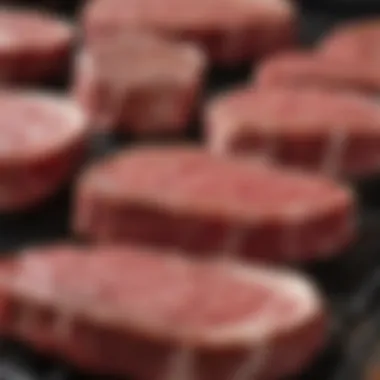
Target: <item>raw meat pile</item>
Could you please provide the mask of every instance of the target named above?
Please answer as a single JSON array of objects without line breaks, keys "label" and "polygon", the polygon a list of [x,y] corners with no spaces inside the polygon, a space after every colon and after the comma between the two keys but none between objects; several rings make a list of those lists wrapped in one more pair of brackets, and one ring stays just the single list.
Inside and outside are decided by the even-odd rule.
[{"label": "raw meat pile", "polygon": [[[318,356],[329,337],[330,314],[318,285],[297,270],[283,269],[285,265],[326,261],[342,254],[356,239],[359,229],[356,194],[344,180],[380,174],[380,109],[373,97],[380,88],[379,53],[380,20],[340,26],[311,51],[297,47],[298,10],[290,0],[91,0],[78,11],[77,25],[37,10],[0,7],[0,212],[22,214],[40,206],[71,182],[71,238],[81,238],[82,242],[30,247],[11,258],[0,260],[0,336],[21,340],[31,348],[58,357],[93,374],[119,375],[138,380],[273,380],[299,374]],[[206,90],[209,70],[259,63],[259,70],[243,84],[212,97]],[[117,152],[88,164],[88,153],[95,138],[106,142],[120,133],[150,140],[150,145],[135,141],[133,148],[126,144]],[[186,140],[195,119],[199,119],[203,137],[191,145]],[[70,84],[63,94],[43,87],[68,76]],[[158,139],[174,135],[177,140],[158,145]]]}]

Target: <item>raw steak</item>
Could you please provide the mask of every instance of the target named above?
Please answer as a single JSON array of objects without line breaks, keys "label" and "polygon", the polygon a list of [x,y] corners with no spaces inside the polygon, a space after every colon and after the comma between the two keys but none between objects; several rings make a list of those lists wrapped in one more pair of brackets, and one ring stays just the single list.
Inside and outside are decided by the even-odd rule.
[{"label": "raw steak", "polygon": [[308,52],[291,52],[277,55],[263,62],[256,71],[255,80],[255,85],[262,87],[274,86],[289,87],[317,87],[348,90],[353,90],[367,94],[377,94],[380,90],[380,73],[377,66],[372,65],[358,64],[349,60],[333,59]]},{"label": "raw steak", "polygon": [[29,10],[18,10],[4,7],[0,9],[0,81],[11,82],[28,82],[43,81],[55,78],[62,74],[68,65],[70,49],[74,39],[74,27],[67,22],[45,13]]},{"label": "raw steak", "polygon": [[375,102],[363,96],[341,92],[325,91],[313,88],[296,89],[272,88],[258,90],[253,88],[237,89],[212,100],[207,108],[206,117],[209,149],[217,154],[231,154],[235,153],[243,155],[252,154],[258,155],[271,161],[323,172],[329,175],[363,177],[380,173],[380,109]]},{"label": "raw steak", "polygon": [[370,20],[350,22],[337,27],[320,42],[319,49],[319,53],[331,58],[342,60],[356,64],[358,68],[363,70],[369,67],[374,71],[379,68],[380,60],[380,18],[370,19]]},{"label": "raw steak", "polygon": [[178,147],[142,147],[121,153],[94,166],[84,173],[78,184],[74,213],[73,228],[78,234],[97,241],[121,242],[126,241],[142,242],[160,246],[172,246],[206,255],[223,255],[251,259],[274,260],[306,260],[326,258],[338,253],[353,238],[355,229],[355,208],[351,193],[346,189],[328,180],[305,174],[271,168],[264,163],[216,157],[196,148]]},{"label": "raw steak", "polygon": [[78,166],[84,150],[87,131],[87,121],[75,104],[57,95],[27,91],[23,92],[9,90],[0,92],[0,132],[1,136],[0,151],[0,212],[22,210],[30,207],[38,203],[58,190],[68,179],[74,170]]},{"label": "raw steak", "polygon": [[257,266],[245,266],[230,262],[212,262],[192,261],[172,252],[162,252],[128,245],[122,248],[103,246],[88,248],[65,246],[34,249],[25,252],[20,258],[0,265],[0,333],[23,340],[43,352],[60,356],[82,368],[98,373],[126,375],[143,380],[179,379],[206,380],[224,380],[273,379],[298,372],[308,363],[322,346],[326,338],[326,319],[322,300],[314,285],[300,275],[286,270]]},{"label": "raw steak", "polygon": [[94,0],[88,3],[83,15],[83,22],[86,39],[92,40],[119,30],[132,29],[147,29],[171,37],[195,41],[205,47],[213,62],[225,65],[231,65],[250,60],[289,46],[295,42],[296,12],[290,1],[284,0],[204,0],[198,1],[184,0]]},{"label": "raw steak", "polygon": [[192,117],[203,83],[203,76],[206,66],[206,59],[203,53],[197,47],[187,44],[173,43],[146,33],[133,33],[129,32],[110,38],[103,38],[95,43],[88,45],[78,58],[73,89],[74,95],[78,101],[91,116],[94,125],[103,130],[111,129],[143,135],[170,134],[183,133]]}]

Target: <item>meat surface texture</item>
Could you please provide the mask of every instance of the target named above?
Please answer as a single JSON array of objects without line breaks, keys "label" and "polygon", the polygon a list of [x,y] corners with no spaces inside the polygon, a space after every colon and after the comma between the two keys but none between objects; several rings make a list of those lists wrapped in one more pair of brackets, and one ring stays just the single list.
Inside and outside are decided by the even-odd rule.
[{"label": "meat surface texture", "polygon": [[107,37],[86,46],[77,59],[73,91],[75,98],[91,117],[94,127],[100,130],[116,130],[141,135],[180,134],[184,132],[194,114],[203,83],[203,77],[206,67],[206,58],[201,50],[193,45],[167,41],[147,33],[137,33],[127,32],[111,38]]},{"label": "meat surface texture", "polygon": [[82,248],[71,246],[59,246],[29,249],[18,258],[0,264],[0,334],[26,341],[38,350],[59,356],[82,368],[98,373],[124,375],[143,380],[180,379],[205,380],[252,379],[273,379],[296,373],[309,363],[325,342],[326,334],[325,308],[318,291],[309,280],[294,272],[262,266],[245,266],[229,262],[192,261],[173,252],[162,254],[155,250],[127,245],[123,247],[100,246],[93,248]]},{"label": "meat surface texture", "polygon": [[91,40],[125,29],[138,29],[151,30],[169,37],[195,41],[204,47],[213,62],[223,65],[233,65],[250,60],[289,46],[295,42],[296,12],[291,2],[286,0],[205,0],[201,1],[181,0],[92,0],[85,8],[83,14],[83,22],[86,40]]},{"label": "meat surface texture", "polygon": [[28,10],[23,10],[0,7],[0,81],[6,82],[17,83],[46,81],[57,78],[62,74],[68,66],[70,51],[75,35],[74,27],[66,21],[55,17],[46,13]]},{"label": "meat surface texture", "polygon": [[57,95],[28,91],[23,92],[14,90],[0,92],[0,132],[1,136],[0,153],[0,212],[8,212],[30,208],[56,192],[69,178],[79,164],[84,153],[87,134],[87,121],[81,111],[70,101]]},{"label": "meat surface texture", "polygon": [[198,252],[203,256],[223,255],[244,259],[281,260],[296,261],[328,258],[337,253],[352,240],[355,230],[355,205],[350,191],[329,181],[312,175],[277,169],[260,162],[212,156],[208,152],[189,147],[151,147],[136,148],[119,154],[93,166],[84,173],[78,184],[75,197],[73,229],[77,234],[96,241],[112,242],[135,241],[160,246],[175,247],[193,252]]},{"label": "meat surface texture", "polygon": [[303,89],[277,88],[272,87],[259,90],[252,88],[240,88],[217,97],[207,105],[205,115],[209,149],[215,153],[225,155],[235,154],[244,155],[257,155],[270,161],[336,176],[365,177],[377,174],[380,170],[380,111],[378,105],[367,97],[355,94],[321,90],[314,88]]},{"label": "meat surface texture", "polygon": [[323,54],[324,56],[354,63],[363,69],[371,67],[373,71],[378,70],[380,59],[380,18],[375,18],[370,20],[350,22],[338,26],[320,42],[318,49],[319,54]]},{"label": "meat surface texture", "polygon": [[307,87],[328,88],[336,89],[357,91],[366,94],[377,94],[380,90],[380,73],[376,65],[367,64],[364,62],[360,63],[342,59],[325,57],[315,53],[296,51],[277,55],[263,62],[257,70],[255,67],[254,81],[256,86],[261,87],[275,86],[300,88]]}]

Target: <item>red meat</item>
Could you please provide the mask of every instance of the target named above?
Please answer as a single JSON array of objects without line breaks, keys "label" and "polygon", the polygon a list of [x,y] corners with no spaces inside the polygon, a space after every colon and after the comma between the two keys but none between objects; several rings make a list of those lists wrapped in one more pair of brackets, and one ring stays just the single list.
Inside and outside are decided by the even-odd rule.
[{"label": "red meat", "polygon": [[66,99],[48,94],[32,92],[6,91],[8,92],[0,92],[0,132],[1,136],[0,151],[0,211],[5,212],[26,209],[40,202],[54,193],[66,182],[78,165],[84,152],[87,129],[87,123],[85,118],[77,107]]},{"label": "red meat", "polygon": [[380,59],[380,48],[379,44],[380,36],[380,18],[370,19],[370,20],[350,22],[337,27],[321,41],[318,49],[318,53],[327,57],[342,60],[356,64],[358,68],[363,70],[370,67],[372,71],[378,70]]},{"label": "red meat", "polygon": [[223,261],[219,263],[192,261],[173,253],[128,246],[121,248],[102,246],[94,248],[82,248],[67,246],[34,249],[27,251],[17,259],[1,265],[0,278],[0,333],[25,341],[41,351],[62,357],[80,367],[97,373],[127,375],[143,380],[190,378],[196,380],[259,379],[271,379],[298,372],[306,365],[322,346],[326,337],[326,321],[323,303],[315,286],[301,275],[284,270],[258,266],[246,266]]},{"label": "red meat", "polygon": [[112,34],[116,31],[128,29],[148,29],[171,37],[195,41],[205,47],[213,62],[225,65],[231,65],[257,58],[288,46],[295,42],[296,13],[290,1],[284,0],[205,0],[199,1],[185,0],[92,0],[84,10],[83,19],[85,37],[89,40],[97,39],[101,36]]},{"label": "red meat", "polygon": [[348,90],[353,90],[367,94],[375,94],[380,91],[380,73],[377,66],[338,59],[333,59],[308,52],[292,52],[279,55],[269,59],[262,63],[256,72],[255,79],[255,85],[262,87],[274,86],[289,87],[315,87]]},{"label": "red meat", "polygon": [[1,81],[10,82],[18,82],[43,81],[57,77],[62,74],[68,65],[71,46],[74,40],[74,27],[66,21],[59,19],[45,13],[28,10],[17,10],[9,8],[0,8],[0,77]]},{"label": "red meat", "polygon": [[194,46],[176,43],[172,43],[148,34],[124,33],[119,36],[111,38],[104,38],[95,44],[91,44],[78,56],[75,78],[73,88],[74,95],[78,101],[91,116],[94,125],[102,129],[112,129],[140,135],[173,134],[183,133],[193,115],[203,82],[203,76],[206,66],[206,60],[202,52]]},{"label": "red meat", "polygon": [[375,102],[365,97],[354,94],[313,89],[272,88],[257,90],[252,88],[238,89],[214,99],[207,107],[206,119],[209,149],[220,154],[252,154],[264,157],[270,161],[322,172],[329,175],[361,177],[373,175],[380,171],[380,109]]},{"label": "red meat", "polygon": [[351,193],[328,180],[305,174],[269,168],[265,163],[215,157],[196,148],[184,147],[140,147],[128,152],[123,152],[96,165],[84,173],[78,184],[74,213],[73,228],[78,234],[97,241],[119,242],[128,241],[142,242],[160,246],[172,246],[206,255],[224,255],[252,259],[274,260],[306,260],[326,258],[338,253],[354,236],[355,224],[355,208]]}]

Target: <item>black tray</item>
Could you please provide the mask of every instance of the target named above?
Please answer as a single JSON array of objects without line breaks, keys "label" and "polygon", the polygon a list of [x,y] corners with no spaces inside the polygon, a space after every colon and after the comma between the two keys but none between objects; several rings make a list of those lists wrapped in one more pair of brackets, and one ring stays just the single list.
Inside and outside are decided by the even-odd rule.
[{"label": "black tray", "polygon": [[[364,183],[355,184],[362,204],[360,212],[360,237],[355,245],[332,262],[310,265],[299,268],[308,272],[318,283],[325,293],[333,314],[330,343],[324,352],[309,369],[297,379],[301,380],[359,380],[363,369],[380,336],[380,259],[378,255],[380,251],[380,196],[380,180],[375,179]],[[69,238],[70,186],[42,206],[26,214],[0,217],[0,253],[9,254],[25,246]],[[11,342],[0,342],[0,380],[76,380],[94,379],[94,376],[86,376],[51,358],[43,358],[17,343]],[[339,22],[353,17],[352,7],[346,8],[333,7],[335,12],[326,13],[326,10],[339,2],[347,4],[350,0],[314,1],[301,1],[303,9],[300,24],[300,41],[306,46],[310,46]],[[239,81],[245,81],[249,72],[249,68],[242,68],[234,71],[214,70],[210,75],[208,93],[213,93]],[[88,160],[96,160],[134,142],[117,138],[98,137],[92,141],[92,150]],[[74,0],[31,0],[18,2],[56,11],[65,15],[72,15],[79,2]],[[194,123],[189,134],[189,139],[199,140],[199,126]],[[368,5],[370,1],[356,0],[357,5],[356,16],[366,15],[364,7],[359,4],[364,2]]]}]

